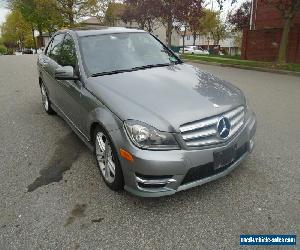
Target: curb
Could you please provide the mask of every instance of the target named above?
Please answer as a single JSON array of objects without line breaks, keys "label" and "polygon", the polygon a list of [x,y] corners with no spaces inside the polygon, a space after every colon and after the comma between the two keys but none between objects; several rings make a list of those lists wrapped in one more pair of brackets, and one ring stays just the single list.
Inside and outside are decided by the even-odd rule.
[{"label": "curb", "polygon": [[300,72],[296,72],[290,71],[273,69],[257,67],[253,67],[241,65],[236,65],[234,64],[232,65],[220,63],[203,61],[186,59],[183,59],[184,62],[188,62],[200,64],[217,66],[235,68],[247,70],[251,70],[263,72],[273,73],[285,75],[289,75],[296,76],[300,77]]}]

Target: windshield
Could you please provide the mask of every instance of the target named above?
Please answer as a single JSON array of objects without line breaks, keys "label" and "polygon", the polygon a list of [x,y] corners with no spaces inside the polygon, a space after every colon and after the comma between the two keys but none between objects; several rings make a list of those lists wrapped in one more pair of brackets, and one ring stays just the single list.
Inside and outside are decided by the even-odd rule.
[{"label": "windshield", "polygon": [[179,60],[158,41],[148,33],[121,33],[117,34],[107,34],[103,35],[80,37],[80,44],[84,65],[89,75],[105,74],[108,73],[134,70],[148,66],[154,67],[157,66],[163,66],[175,63],[179,63]]}]

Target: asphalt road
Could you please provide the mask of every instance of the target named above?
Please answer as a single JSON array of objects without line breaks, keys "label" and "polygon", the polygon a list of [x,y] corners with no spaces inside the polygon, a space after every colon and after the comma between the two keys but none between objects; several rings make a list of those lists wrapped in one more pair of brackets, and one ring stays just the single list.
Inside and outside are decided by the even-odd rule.
[{"label": "asphalt road", "polygon": [[211,183],[172,196],[155,199],[144,199],[135,197],[125,192],[115,193],[107,188],[101,178],[91,153],[60,117],[47,115],[43,110],[37,80],[36,57],[31,55],[23,56],[0,56],[0,228],[0,249],[190,249],[239,249],[239,234],[262,234],[266,233],[299,234],[300,150],[300,78],[291,76],[204,65],[201,67],[233,83],[244,90],[257,114],[258,124],[255,149],[252,155],[237,169],[228,176]]}]

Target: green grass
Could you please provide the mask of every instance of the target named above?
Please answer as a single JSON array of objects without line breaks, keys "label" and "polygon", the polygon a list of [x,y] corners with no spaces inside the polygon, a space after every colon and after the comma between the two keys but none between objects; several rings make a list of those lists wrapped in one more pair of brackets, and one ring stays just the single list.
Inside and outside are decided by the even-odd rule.
[{"label": "green grass", "polygon": [[265,68],[274,69],[285,70],[289,71],[300,72],[300,64],[290,64],[290,63],[282,65],[275,64],[271,62],[254,61],[244,60],[240,59],[239,56],[233,56],[235,57],[229,56],[209,55],[183,55],[182,59],[185,59],[197,61],[201,61],[218,63],[228,65],[236,65],[250,67],[254,67]]},{"label": "green grass", "polygon": [[[232,56],[230,55],[216,55],[213,54],[209,55],[193,55],[196,56],[208,57],[215,58],[222,58],[235,59],[240,60],[241,58],[241,56],[239,55]],[[186,54],[187,56],[189,55],[187,54]]]}]

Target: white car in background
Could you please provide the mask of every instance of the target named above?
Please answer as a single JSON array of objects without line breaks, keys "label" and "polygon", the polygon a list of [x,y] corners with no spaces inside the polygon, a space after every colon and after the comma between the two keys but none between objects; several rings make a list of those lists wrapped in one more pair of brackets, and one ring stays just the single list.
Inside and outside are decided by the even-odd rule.
[{"label": "white car in background", "polygon": [[[203,55],[209,55],[209,52],[206,50],[201,49],[203,48],[198,48],[198,46],[186,46],[184,49],[184,53],[188,54]],[[183,48],[181,48],[179,52],[182,54],[183,52]]]}]

